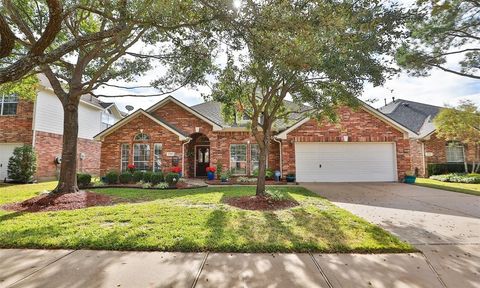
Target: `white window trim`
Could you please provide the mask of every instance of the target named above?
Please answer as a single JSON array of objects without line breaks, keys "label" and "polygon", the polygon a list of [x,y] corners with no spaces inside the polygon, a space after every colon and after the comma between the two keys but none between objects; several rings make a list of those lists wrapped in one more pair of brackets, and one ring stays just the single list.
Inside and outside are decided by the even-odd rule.
[{"label": "white window trim", "polygon": [[[5,102],[5,96],[12,96],[10,95],[1,94],[0,97],[0,116],[12,116],[17,115],[18,110],[17,112],[19,101],[19,97],[15,95],[17,99],[16,98],[16,102]],[[17,104],[16,110],[15,114],[12,114],[4,115],[3,110],[4,112],[4,105],[5,103],[10,104],[15,103],[13,104]]]},{"label": "white window trim", "polygon": [[[462,163],[464,162],[465,152],[464,146],[461,142],[455,141],[451,141],[453,142],[447,142],[446,145],[446,162],[449,163]],[[459,159],[455,159],[456,161],[449,160],[449,155],[453,153],[449,153],[449,148],[454,148],[456,149],[461,148],[461,156]]]},{"label": "white window trim", "polygon": [[[154,147],[153,150],[152,171],[154,172],[158,172],[162,171],[162,158],[163,144],[161,143],[154,143],[153,146]],[[160,160],[160,170],[156,171],[155,169],[156,155],[156,147],[159,146],[160,146],[160,156],[159,154]]]},{"label": "white window trim", "polygon": [[[121,143],[120,146],[121,149],[120,150],[121,157],[120,158],[120,171],[123,172],[127,171],[130,159],[130,144],[128,143]],[[128,153],[127,166],[126,166],[124,171],[123,167],[123,157],[124,145],[127,145],[128,147],[127,151]]]},{"label": "white window trim", "polygon": [[[250,148],[254,145],[259,145],[256,143],[252,143],[251,145],[250,143],[249,154],[250,152],[249,161],[250,161],[249,165],[250,173],[249,175],[253,175],[253,172],[254,170],[252,166],[252,148]],[[269,169],[269,156],[267,153],[266,158],[266,169]],[[257,154],[260,154],[260,150],[259,153]],[[257,162],[259,162],[258,160]]]},{"label": "white window trim", "polygon": [[231,143],[229,147],[229,170],[232,171],[232,168],[231,163],[232,165],[231,149],[233,145],[244,145],[245,147],[245,161],[239,161],[241,162],[245,162],[246,165],[245,174],[233,174],[232,172],[232,175],[237,176],[243,176],[248,175],[248,167],[249,163],[248,158],[248,153],[247,148],[248,150],[248,145],[245,143]]},{"label": "white window trim", "polygon": [[139,142],[141,143],[134,143],[133,146],[133,156],[132,154],[133,163],[136,167],[137,168],[140,166],[134,163],[139,162],[146,163],[148,167],[148,163],[151,163],[151,161],[152,160],[148,159],[144,161],[135,161],[135,149],[136,145],[146,145],[148,147],[149,155],[147,156],[151,157],[151,147],[149,143],[145,143]]}]

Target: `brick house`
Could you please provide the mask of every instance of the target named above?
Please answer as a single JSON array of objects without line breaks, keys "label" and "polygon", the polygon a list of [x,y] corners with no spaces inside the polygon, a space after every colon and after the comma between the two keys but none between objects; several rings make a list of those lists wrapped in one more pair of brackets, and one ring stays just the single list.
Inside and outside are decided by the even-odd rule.
[{"label": "brick house", "polygon": [[[246,126],[247,121],[241,117],[232,126],[223,120],[220,102],[207,102],[190,107],[170,96],[160,101],[146,110],[140,109],[94,137],[101,142],[101,158],[100,171],[102,175],[111,170],[125,171],[130,163],[143,170],[168,171],[174,166],[181,167],[185,177],[202,177],[206,175],[205,167],[222,165],[224,169],[231,169],[234,175],[251,175],[258,166],[258,145]],[[336,123],[324,122],[320,123],[301,114],[294,114],[288,123],[280,122],[274,125],[275,135],[272,139],[268,159],[268,168],[280,171],[284,177],[289,173],[296,173],[297,181],[328,182],[357,181],[399,181],[411,167],[409,138],[414,132],[369,106],[365,104],[354,110],[346,107],[339,109],[340,121]],[[289,101],[287,105],[295,105]]]},{"label": "brick house", "polygon": [[410,144],[412,169],[419,177],[428,177],[428,164],[463,164],[465,155],[468,163],[474,161],[475,157],[475,147],[471,146],[465,145],[457,141],[448,141],[437,136],[436,129],[433,120],[442,108],[437,106],[400,99],[397,99],[380,108],[379,111],[416,133],[410,140]]},{"label": "brick house", "polygon": [[[0,95],[0,181],[4,181],[7,177],[8,161],[12,154],[15,147],[26,145],[32,145],[37,153],[37,180],[44,180],[55,179],[59,170],[59,166],[54,159],[61,157],[63,126],[63,109],[60,101],[53,92],[47,80],[43,75],[39,75],[39,82],[37,95],[34,101],[26,101],[21,99],[16,95]],[[101,144],[94,140],[93,136],[112,125],[124,117],[114,103],[104,103],[93,97],[85,95],[81,99],[79,109],[78,167],[79,172],[86,172],[99,175],[100,165],[100,152]]]}]

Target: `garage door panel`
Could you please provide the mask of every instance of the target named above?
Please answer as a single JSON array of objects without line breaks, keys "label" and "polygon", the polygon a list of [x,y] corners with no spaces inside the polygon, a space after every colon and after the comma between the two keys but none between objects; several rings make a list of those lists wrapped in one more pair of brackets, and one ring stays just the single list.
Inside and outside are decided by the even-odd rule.
[{"label": "garage door panel", "polygon": [[297,180],[300,182],[342,182],[387,181],[396,181],[395,151],[393,143],[296,143],[296,168]]}]

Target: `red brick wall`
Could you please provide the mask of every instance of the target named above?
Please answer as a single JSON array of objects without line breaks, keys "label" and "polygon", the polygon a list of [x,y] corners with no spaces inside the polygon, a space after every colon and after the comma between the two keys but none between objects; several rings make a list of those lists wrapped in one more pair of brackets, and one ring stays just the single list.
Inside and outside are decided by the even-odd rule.
[{"label": "red brick wall", "polygon": [[[179,166],[182,166],[182,145],[184,142],[180,141],[178,135],[175,134],[161,126],[145,115],[140,115],[104,138],[101,144],[101,156],[100,173],[102,175],[111,170],[120,171],[121,159],[121,144],[125,143],[130,145],[130,158],[129,163],[133,163],[133,143],[141,143],[150,144],[151,150],[149,162],[153,164],[153,143],[162,143],[162,162],[163,170],[169,170],[171,167],[171,157],[166,156],[166,152],[174,152],[179,158]],[[134,137],[140,132],[140,129],[143,129],[143,133],[150,135],[150,140],[146,141],[134,141]]]},{"label": "red brick wall", "polygon": [[415,140],[410,140],[410,147],[411,155],[412,169],[411,169],[413,172],[418,171],[418,175],[416,176],[423,177],[424,177],[426,173],[426,168],[424,165],[424,160],[422,156],[423,154],[423,144],[421,141]]},{"label": "red brick wall", "polygon": [[[427,175],[428,171],[426,171],[428,164],[439,163],[447,163],[446,154],[446,148],[447,142],[444,138],[439,138],[435,132],[428,138],[430,139],[423,140],[424,145],[425,153],[431,153],[433,156],[425,156],[425,168],[421,162],[423,159],[422,152],[419,148],[421,144],[419,141],[416,145],[413,140],[411,141],[412,155],[412,169],[418,167],[423,169],[422,173],[419,174],[420,177],[427,177],[430,175]],[[467,161],[471,162],[475,160],[475,149],[474,145],[466,145],[465,150],[467,157]]]},{"label": "red brick wall", "polygon": [[333,123],[326,121],[319,123],[313,119],[307,122],[287,135],[287,139],[282,141],[283,173],[285,175],[289,172],[295,172],[295,147],[294,142],[341,142],[344,135],[349,136],[349,142],[395,142],[397,155],[397,168],[399,180],[403,179],[405,172],[411,169],[410,149],[409,140],[404,138],[403,133],[384,122],[377,117],[364,110],[353,110],[347,107],[338,109],[339,123]]},{"label": "red brick wall", "polygon": [[0,143],[23,143],[28,145],[32,145],[32,127],[33,117],[34,103],[31,101],[26,101],[20,100],[17,107],[17,115],[12,115],[0,116]]},{"label": "red brick wall", "polygon": [[[62,135],[51,133],[36,131],[35,142],[35,149],[37,153],[37,177],[41,180],[54,179],[57,175],[59,167],[54,162],[55,157],[61,156],[62,150]],[[100,151],[101,145],[98,141],[79,138],[77,146],[77,171],[80,172],[89,173],[93,175],[99,175],[100,169]],[[85,153],[85,159],[80,159],[80,153]]]}]

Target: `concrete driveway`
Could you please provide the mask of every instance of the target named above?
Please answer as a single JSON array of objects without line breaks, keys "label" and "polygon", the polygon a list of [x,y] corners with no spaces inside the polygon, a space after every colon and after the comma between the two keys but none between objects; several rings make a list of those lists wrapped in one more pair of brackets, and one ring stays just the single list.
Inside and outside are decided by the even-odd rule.
[{"label": "concrete driveway", "polygon": [[480,197],[470,195],[411,185],[395,183],[302,183],[303,186],[330,200],[335,204],[373,223],[378,225],[412,244],[422,251],[433,268],[448,287],[480,287]]}]

